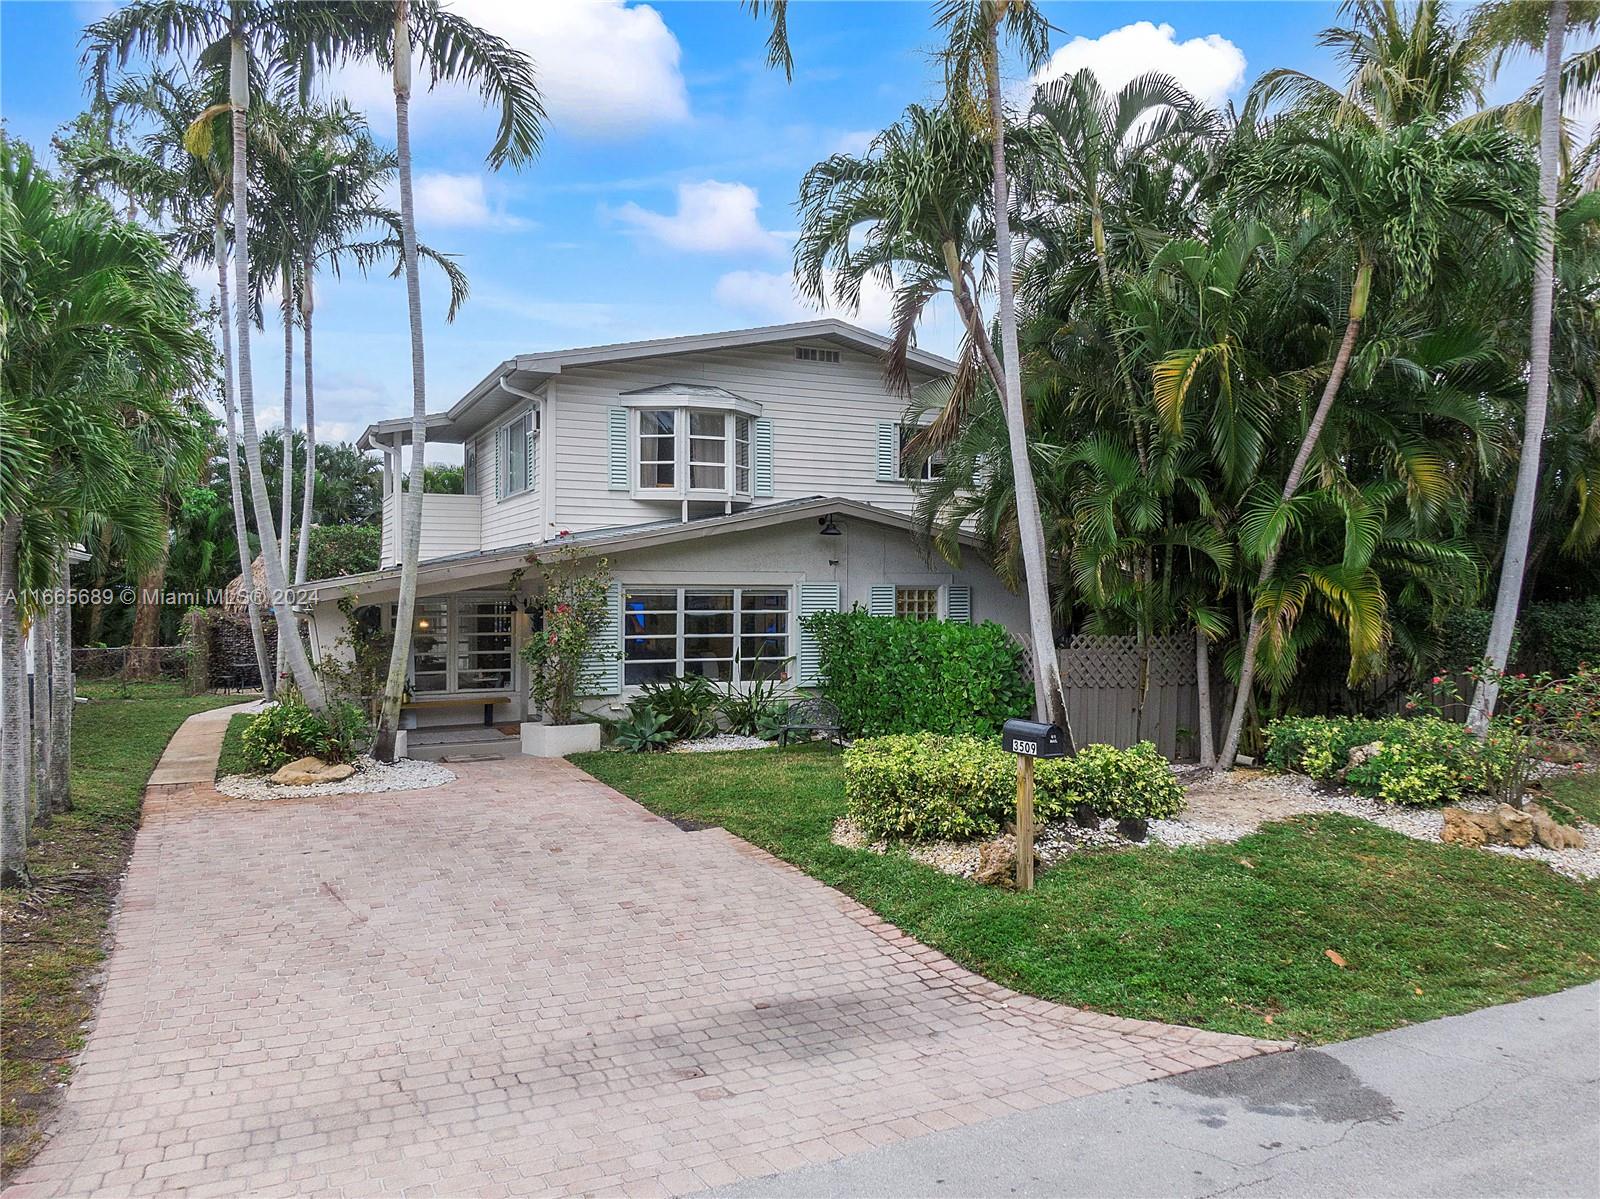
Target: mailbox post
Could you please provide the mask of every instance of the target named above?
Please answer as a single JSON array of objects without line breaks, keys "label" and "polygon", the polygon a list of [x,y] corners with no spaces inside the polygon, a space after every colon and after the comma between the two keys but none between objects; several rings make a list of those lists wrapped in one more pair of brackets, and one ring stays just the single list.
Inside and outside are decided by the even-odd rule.
[{"label": "mailbox post", "polygon": [[1018,757],[1016,812],[1016,884],[1018,891],[1027,892],[1033,890],[1034,796],[1034,759],[1041,757],[1066,757],[1065,735],[1058,725],[1014,718],[1005,722],[1002,734],[1003,748]]}]

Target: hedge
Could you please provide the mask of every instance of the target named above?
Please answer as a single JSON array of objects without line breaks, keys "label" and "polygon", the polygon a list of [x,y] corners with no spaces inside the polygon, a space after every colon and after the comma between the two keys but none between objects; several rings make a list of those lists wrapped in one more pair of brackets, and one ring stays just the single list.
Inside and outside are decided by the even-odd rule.
[{"label": "hedge", "polygon": [[[856,741],[843,755],[848,815],[870,837],[911,840],[962,840],[993,836],[1015,811],[1016,757],[1003,751],[996,740],[966,735],[898,734]],[[1087,745],[1075,757],[1040,761],[1036,765],[1035,818],[1041,822],[1059,818],[1085,803],[1100,817],[1148,819],[1173,816],[1183,808],[1183,794],[1168,765],[1150,742],[1124,750],[1104,745]]]},{"label": "hedge", "polygon": [[1025,674],[1022,650],[1002,626],[989,622],[977,625],[874,616],[858,609],[843,613],[822,613],[805,618],[806,629],[819,643],[824,696],[838,706],[846,735],[857,738],[898,733],[995,734],[1006,719],[1028,713],[1032,707],[1032,686]]}]

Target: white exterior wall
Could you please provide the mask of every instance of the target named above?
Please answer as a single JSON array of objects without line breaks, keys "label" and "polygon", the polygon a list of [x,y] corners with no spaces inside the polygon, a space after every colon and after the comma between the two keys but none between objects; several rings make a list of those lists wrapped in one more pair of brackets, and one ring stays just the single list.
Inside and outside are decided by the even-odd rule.
[{"label": "white exterior wall", "polygon": [[[552,533],[564,528],[573,532],[677,517],[682,502],[675,499],[635,499],[629,492],[608,490],[608,416],[628,392],[678,381],[716,386],[762,405],[762,415],[772,422],[774,446],[774,495],[755,499],[755,505],[818,495],[857,499],[898,512],[911,513],[916,499],[909,484],[879,482],[876,477],[877,425],[883,421],[900,421],[906,401],[885,388],[879,356],[841,348],[839,364],[796,360],[793,348],[797,342],[570,369],[555,380],[551,407],[556,434],[555,490]],[[630,444],[630,479],[637,449]]]},{"label": "white exterior wall", "polygon": [[[475,551],[483,547],[481,540],[482,519],[479,496],[424,493],[420,560],[425,561],[454,554]],[[386,497],[383,504],[383,528],[380,564],[387,566],[398,564],[398,542],[404,493],[396,492]]]},{"label": "white exterior wall", "polygon": [[[778,526],[691,539],[645,549],[619,551],[608,555],[613,577],[623,586],[757,586],[794,588],[801,582],[833,581],[840,583],[841,607],[867,606],[873,585],[942,587],[960,583],[970,588],[972,622],[996,621],[1025,643],[1027,619],[1025,598],[1009,590],[974,551],[967,551],[959,568],[936,556],[928,560],[907,531],[860,519],[839,517],[840,537],[823,537],[813,515]],[[488,590],[504,586],[513,567],[509,565],[493,574],[420,585],[419,597]],[[312,625],[316,653],[330,652],[343,630],[343,618],[332,598],[318,603]],[[416,715],[420,726],[480,721],[482,705],[465,697],[459,709],[423,709]],[[625,687],[621,695],[596,698],[587,705],[591,712],[609,716],[625,707],[637,690]],[[358,602],[392,603],[396,585],[389,581],[358,597]],[[791,592],[791,654],[797,647],[796,596]],[[539,586],[535,570],[521,584],[527,595]],[[526,689],[525,677],[519,660],[516,687]],[[508,719],[510,707],[496,708],[496,719]]]}]

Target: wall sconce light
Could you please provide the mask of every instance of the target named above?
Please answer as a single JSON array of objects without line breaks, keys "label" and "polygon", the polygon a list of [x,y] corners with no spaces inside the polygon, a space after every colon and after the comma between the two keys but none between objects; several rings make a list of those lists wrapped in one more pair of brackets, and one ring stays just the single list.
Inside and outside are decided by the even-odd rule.
[{"label": "wall sconce light", "polygon": [[842,536],[842,530],[837,526],[831,513],[819,519],[820,529],[820,535],[833,537]]}]

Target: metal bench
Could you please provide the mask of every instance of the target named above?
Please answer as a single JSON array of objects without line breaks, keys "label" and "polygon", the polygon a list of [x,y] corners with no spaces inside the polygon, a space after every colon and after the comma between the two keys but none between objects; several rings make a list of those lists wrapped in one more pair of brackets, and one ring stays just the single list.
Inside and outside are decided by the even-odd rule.
[{"label": "metal bench", "polygon": [[825,733],[833,743],[843,745],[843,731],[839,710],[832,701],[819,697],[797,700],[789,707],[779,733],[779,747],[784,747],[792,735],[806,733],[808,739],[815,733]]}]

